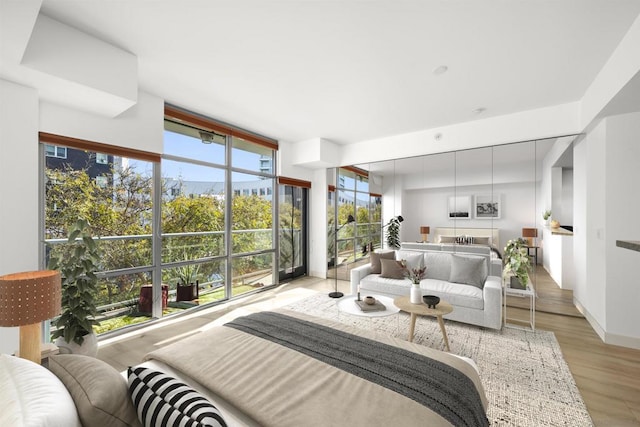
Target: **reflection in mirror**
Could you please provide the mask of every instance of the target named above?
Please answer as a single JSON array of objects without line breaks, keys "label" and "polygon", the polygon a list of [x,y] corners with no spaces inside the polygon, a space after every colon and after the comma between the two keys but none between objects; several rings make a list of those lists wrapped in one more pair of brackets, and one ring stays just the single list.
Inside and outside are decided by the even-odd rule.
[{"label": "reflection in mirror", "polygon": [[[461,237],[467,237],[468,242],[491,245],[500,253],[508,240],[521,237],[523,228],[538,228],[538,236],[533,245],[541,246],[541,211],[542,173],[542,166],[545,157],[558,138],[548,139],[399,159],[356,165],[360,169],[369,171],[369,192],[380,194],[382,228],[393,218],[402,215],[405,221],[401,224],[400,237],[402,242],[424,242],[447,244],[463,243]],[[386,247],[384,234],[383,230],[381,247]]]}]

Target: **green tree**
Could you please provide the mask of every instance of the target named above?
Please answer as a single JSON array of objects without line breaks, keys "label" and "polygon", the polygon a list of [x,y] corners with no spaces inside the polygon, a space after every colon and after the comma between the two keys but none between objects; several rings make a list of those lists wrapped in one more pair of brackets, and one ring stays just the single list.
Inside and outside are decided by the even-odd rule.
[{"label": "green tree", "polygon": [[[108,186],[99,186],[89,175],[86,168],[77,170],[67,166],[60,169],[46,168],[45,238],[50,239],[64,238],[69,233],[69,227],[79,220],[88,221],[91,225],[88,231],[91,235],[100,237],[151,234],[151,178],[136,172],[134,168],[112,169],[108,175]],[[102,254],[98,266],[101,271],[106,271],[151,264],[151,239],[97,240]],[[140,280],[147,280],[144,274],[101,280],[97,301],[99,305],[136,297]],[[50,256],[64,250],[64,244],[52,246]]]}]

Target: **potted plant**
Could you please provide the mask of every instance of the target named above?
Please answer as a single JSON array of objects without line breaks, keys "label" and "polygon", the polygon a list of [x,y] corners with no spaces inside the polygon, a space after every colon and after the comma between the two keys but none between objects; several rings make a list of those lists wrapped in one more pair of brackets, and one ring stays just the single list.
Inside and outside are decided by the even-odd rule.
[{"label": "potted plant", "polygon": [[529,273],[531,266],[527,248],[526,247],[526,241],[522,238],[509,240],[504,250],[504,260],[503,277],[505,278],[510,277],[510,286],[513,288],[526,289],[529,279]]},{"label": "potted plant", "polygon": [[403,216],[398,216],[392,218],[387,225],[386,236],[386,240],[388,248],[399,249],[400,247],[400,240],[399,236],[400,228],[400,224],[403,220]]},{"label": "potted plant", "polygon": [[55,344],[59,347],[61,352],[83,354],[95,357],[97,353],[97,339],[92,327],[100,323],[96,320],[97,312],[95,302],[98,280],[96,273],[101,254],[98,246],[88,230],[89,224],[84,220],[79,220],[70,227],[67,243],[62,251],[57,251],[51,255],[47,268],[60,271],[62,282],[62,296],[61,300],[62,312],[59,318],[53,322],[57,329],[51,334]]},{"label": "potted plant", "polygon": [[177,280],[178,278],[176,289],[176,302],[185,301],[193,301],[199,297],[199,283],[197,279],[200,265],[198,264],[188,264],[175,269]]},{"label": "potted plant", "polygon": [[543,213],[543,218],[545,222],[545,225],[548,225],[550,220],[551,214],[551,210],[545,210]]},{"label": "potted plant", "polygon": [[410,302],[416,304],[422,303],[422,293],[420,289],[420,284],[421,280],[425,278],[427,267],[413,268],[409,268],[406,263],[403,259],[401,262],[404,268],[404,275],[411,281],[412,285],[410,293]]}]

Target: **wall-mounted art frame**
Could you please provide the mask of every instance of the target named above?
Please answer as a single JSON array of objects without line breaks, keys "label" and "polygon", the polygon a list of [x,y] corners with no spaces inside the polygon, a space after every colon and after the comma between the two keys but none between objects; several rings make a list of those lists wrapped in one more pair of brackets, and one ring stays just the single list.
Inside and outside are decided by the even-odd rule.
[{"label": "wall-mounted art frame", "polygon": [[475,196],[474,213],[476,219],[500,219],[501,215],[501,194],[484,194]]},{"label": "wall-mounted art frame", "polygon": [[472,215],[472,196],[450,196],[448,202],[447,209],[448,219],[471,219]]}]

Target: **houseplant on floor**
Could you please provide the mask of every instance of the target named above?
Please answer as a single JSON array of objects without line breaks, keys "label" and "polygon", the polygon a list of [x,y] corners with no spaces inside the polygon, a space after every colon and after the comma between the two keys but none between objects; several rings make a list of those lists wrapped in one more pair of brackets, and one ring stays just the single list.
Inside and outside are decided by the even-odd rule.
[{"label": "houseplant on floor", "polygon": [[83,354],[95,357],[97,353],[97,340],[92,326],[100,324],[95,318],[97,314],[95,303],[98,279],[96,275],[101,254],[99,247],[92,237],[88,229],[89,225],[86,220],[79,220],[70,227],[67,243],[62,251],[53,251],[47,268],[60,271],[62,280],[62,314],[54,323],[56,329],[52,334],[52,338],[62,353],[68,353]]},{"label": "houseplant on floor", "polygon": [[401,215],[392,218],[386,226],[387,227],[386,234],[386,241],[389,248],[397,249],[401,248],[399,235],[401,222],[403,222],[403,217]]},{"label": "houseplant on floor", "polygon": [[526,241],[522,238],[508,240],[506,247],[504,249],[504,254],[503,258],[504,262],[503,275],[504,278],[510,277],[510,284],[511,288],[521,289],[525,289],[529,281],[529,272],[531,267]]}]

